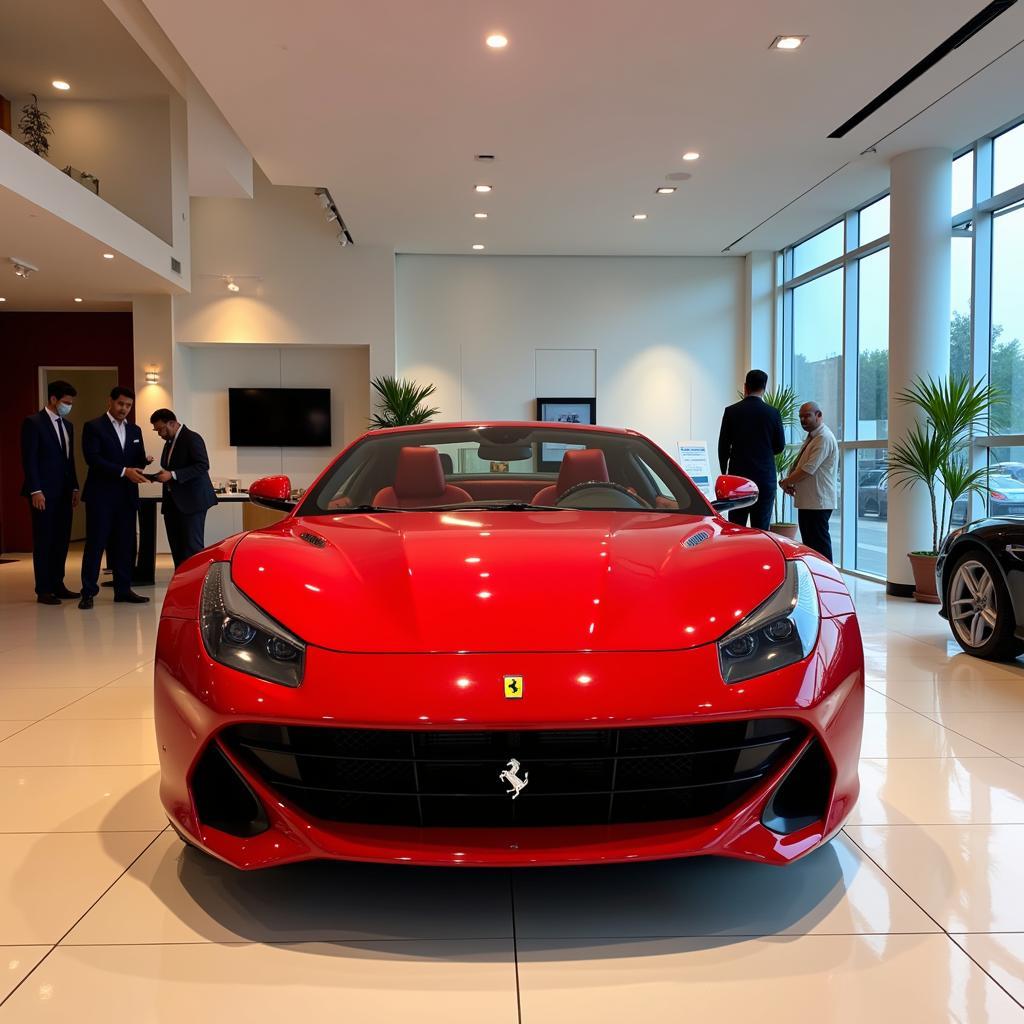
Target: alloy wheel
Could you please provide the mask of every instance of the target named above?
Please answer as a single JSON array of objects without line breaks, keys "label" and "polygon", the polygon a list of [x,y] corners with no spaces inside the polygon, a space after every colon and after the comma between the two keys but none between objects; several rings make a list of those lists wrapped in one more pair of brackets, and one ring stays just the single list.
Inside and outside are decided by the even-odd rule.
[{"label": "alloy wheel", "polygon": [[951,623],[959,638],[967,647],[980,648],[990,640],[996,628],[998,617],[996,589],[994,581],[988,569],[981,563],[975,560],[966,560],[958,567],[950,587],[949,613]]}]

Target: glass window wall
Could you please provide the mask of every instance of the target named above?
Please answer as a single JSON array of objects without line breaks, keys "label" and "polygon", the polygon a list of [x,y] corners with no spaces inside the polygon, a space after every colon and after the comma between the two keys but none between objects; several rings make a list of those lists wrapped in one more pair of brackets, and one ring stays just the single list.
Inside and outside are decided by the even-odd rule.
[{"label": "glass window wall", "polygon": [[838,269],[793,290],[793,344],[792,384],[799,402],[817,401],[837,438],[841,436],[843,323],[843,269]]},{"label": "glass window wall", "polygon": [[993,194],[997,195],[1024,182],[1024,123],[996,137],[993,143]]},{"label": "glass window wall", "polygon": [[842,255],[844,250],[844,223],[840,222],[812,237],[794,248],[793,253],[793,276],[796,277]]}]

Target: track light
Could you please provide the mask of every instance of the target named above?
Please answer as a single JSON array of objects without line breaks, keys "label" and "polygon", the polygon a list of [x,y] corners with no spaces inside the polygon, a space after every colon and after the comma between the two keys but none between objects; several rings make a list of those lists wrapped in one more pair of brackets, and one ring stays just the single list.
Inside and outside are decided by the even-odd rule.
[{"label": "track light", "polygon": [[24,259],[13,257],[8,258],[13,267],[14,275],[20,278],[27,279],[31,273],[37,272],[39,268]]},{"label": "track light", "polygon": [[336,223],[339,231],[338,242],[342,247],[355,243],[328,189],[324,187],[313,190],[323,208],[328,211],[326,219],[327,223]]}]

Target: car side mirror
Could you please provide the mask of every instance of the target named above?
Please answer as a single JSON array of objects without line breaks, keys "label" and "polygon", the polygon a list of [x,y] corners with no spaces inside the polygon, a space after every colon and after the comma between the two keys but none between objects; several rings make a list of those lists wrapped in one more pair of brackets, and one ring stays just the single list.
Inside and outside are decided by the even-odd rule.
[{"label": "car side mirror", "polygon": [[291,511],[298,504],[291,496],[291,483],[289,477],[285,475],[276,475],[258,479],[251,484],[248,492],[250,500],[255,504],[280,511]]},{"label": "car side mirror", "polygon": [[758,500],[759,492],[757,485],[752,481],[743,477],[731,475],[721,475],[716,479],[715,488],[716,499],[712,503],[713,507],[719,514],[751,506]]}]

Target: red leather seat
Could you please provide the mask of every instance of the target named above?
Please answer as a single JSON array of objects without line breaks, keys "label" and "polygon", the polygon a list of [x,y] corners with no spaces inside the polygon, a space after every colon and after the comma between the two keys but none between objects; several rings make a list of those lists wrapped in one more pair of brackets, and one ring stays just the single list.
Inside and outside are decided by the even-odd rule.
[{"label": "red leather seat", "polygon": [[587,482],[610,482],[604,452],[599,449],[583,449],[581,450],[567,450],[563,455],[557,483],[538,492],[532,501],[535,505],[554,505],[565,492],[577,484]]},{"label": "red leather seat", "polygon": [[470,494],[461,488],[447,484],[438,451],[431,447],[403,447],[400,451],[393,486],[384,488],[377,492],[372,503],[381,506],[403,508],[420,508],[472,501]]}]

